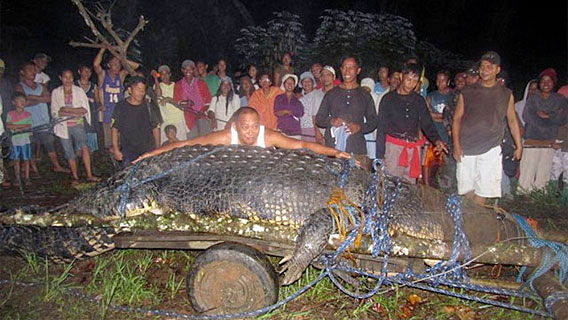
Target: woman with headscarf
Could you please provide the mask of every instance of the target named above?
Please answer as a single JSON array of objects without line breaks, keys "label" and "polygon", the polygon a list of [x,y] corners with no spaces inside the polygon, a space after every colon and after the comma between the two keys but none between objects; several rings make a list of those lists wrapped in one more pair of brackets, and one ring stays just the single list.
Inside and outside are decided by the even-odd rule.
[{"label": "woman with headscarf", "polygon": [[553,91],[557,78],[555,70],[550,68],[541,72],[539,76],[538,91],[527,99],[526,105],[522,115],[525,122],[525,131],[523,137],[525,138],[523,152],[520,165],[519,187],[526,192],[530,192],[535,189],[539,189],[544,187],[550,178],[552,163],[554,152],[552,145],[558,134],[558,129],[568,121],[568,106],[565,98],[559,94]]},{"label": "woman with headscarf", "polygon": [[531,79],[527,84],[524,91],[523,99],[515,103],[515,109],[522,127],[524,128],[525,122],[522,116],[528,97],[533,94],[538,88],[538,80],[536,79]]}]

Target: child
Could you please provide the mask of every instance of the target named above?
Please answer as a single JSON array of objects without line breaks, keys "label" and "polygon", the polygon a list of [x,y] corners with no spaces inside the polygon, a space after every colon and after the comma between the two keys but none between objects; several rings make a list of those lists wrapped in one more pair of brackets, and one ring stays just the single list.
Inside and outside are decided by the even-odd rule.
[{"label": "child", "polygon": [[[25,133],[15,134],[11,136],[12,143],[12,147],[10,155],[10,159],[14,161],[15,179],[14,185],[17,186],[21,184],[21,171],[20,160],[23,160],[24,176],[24,182],[26,185],[30,185],[29,174],[31,155],[31,146],[30,139],[31,133],[27,132]],[[23,93],[17,92],[13,95],[12,103],[16,109],[8,112],[6,123],[6,129],[16,132],[31,128],[32,122],[32,114],[24,110],[26,102],[26,97]]]},{"label": "child", "polygon": [[164,131],[167,138],[167,140],[162,143],[162,147],[172,143],[180,141],[177,138],[177,128],[173,125],[170,124],[165,127]]}]

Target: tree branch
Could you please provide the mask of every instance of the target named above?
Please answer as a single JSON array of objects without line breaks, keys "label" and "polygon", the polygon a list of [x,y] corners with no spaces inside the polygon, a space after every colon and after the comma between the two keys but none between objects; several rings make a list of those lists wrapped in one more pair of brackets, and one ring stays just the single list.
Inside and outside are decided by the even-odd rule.
[{"label": "tree branch", "polygon": [[79,12],[84,19],[85,22],[95,36],[101,43],[110,45],[106,39],[97,28],[87,11],[83,4],[81,0],[71,0],[73,4],[77,6],[79,11]]},{"label": "tree branch", "polygon": [[[111,16],[110,12],[106,13],[100,13],[99,18],[102,25],[112,37],[117,44],[121,47],[123,47],[124,43],[120,37],[113,29],[112,19]],[[124,47],[124,51],[126,51],[128,47]]]},{"label": "tree branch", "polygon": [[144,16],[140,16],[139,18],[139,22],[135,29],[131,32],[124,44],[126,50],[130,44],[138,33],[143,29],[148,22],[148,21],[144,19]]},{"label": "tree branch", "polygon": [[[100,49],[103,48],[108,49],[108,46],[105,45],[101,43],[88,43],[82,42],[70,41],[69,44],[70,46],[75,47],[94,48]],[[115,50],[119,50],[119,47],[117,46],[111,46],[111,49],[117,51]]]}]

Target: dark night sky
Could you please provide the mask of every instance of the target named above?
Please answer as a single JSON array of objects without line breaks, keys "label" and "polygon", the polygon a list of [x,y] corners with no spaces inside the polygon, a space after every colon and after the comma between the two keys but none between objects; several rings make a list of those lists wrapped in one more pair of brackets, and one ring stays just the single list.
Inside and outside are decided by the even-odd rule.
[{"label": "dark night sky", "polygon": [[[568,10],[566,1],[543,1],[542,5],[535,5],[536,2],[508,0],[464,0],[442,1],[378,0],[358,1],[336,0],[289,0],[285,1],[241,0],[250,12],[255,24],[263,24],[270,18],[273,11],[287,10],[300,15],[307,32],[308,38],[312,37],[320,22],[318,18],[323,9],[330,8],[378,13],[390,13],[403,16],[412,22],[418,39],[429,41],[439,48],[463,55],[467,59],[475,60],[484,52],[490,49],[501,53],[504,66],[513,78],[515,87],[524,87],[524,83],[546,67],[555,67],[564,82],[568,77],[567,31]],[[37,51],[46,51],[58,61],[48,70],[53,74],[65,64],[76,64],[78,60],[90,60],[96,54],[94,49],[74,49],[67,46],[69,40],[82,40],[82,36],[90,34],[74,6],[68,0],[0,0],[0,56],[6,60],[9,72],[14,73],[10,66],[17,65],[29,58]],[[136,7],[125,14],[135,23],[138,15],[144,14],[151,23],[144,32],[148,33],[162,24],[174,25],[179,37],[177,63],[187,57],[213,55],[230,56],[231,47],[230,40],[206,50],[183,39],[194,39],[191,34],[184,33],[184,24],[196,21],[195,12],[191,11],[194,3],[218,3],[221,11],[230,0],[195,0],[191,1],[169,0],[121,0],[121,3],[135,3]],[[188,13],[180,19],[177,7]],[[202,24],[206,30],[208,25]]]}]

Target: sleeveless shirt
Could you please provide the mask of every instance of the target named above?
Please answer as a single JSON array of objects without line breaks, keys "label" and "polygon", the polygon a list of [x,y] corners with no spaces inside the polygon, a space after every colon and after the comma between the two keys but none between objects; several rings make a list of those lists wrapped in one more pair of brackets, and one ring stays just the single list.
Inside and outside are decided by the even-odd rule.
[{"label": "sleeveless shirt", "polygon": [[[255,146],[266,148],[264,136],[265,127],[262,124],[259,129],[259,133]],[[230,129],[231,131],[231,145],[239,145],[238,137],[238,133],[235,128],[232,125]]]}]

